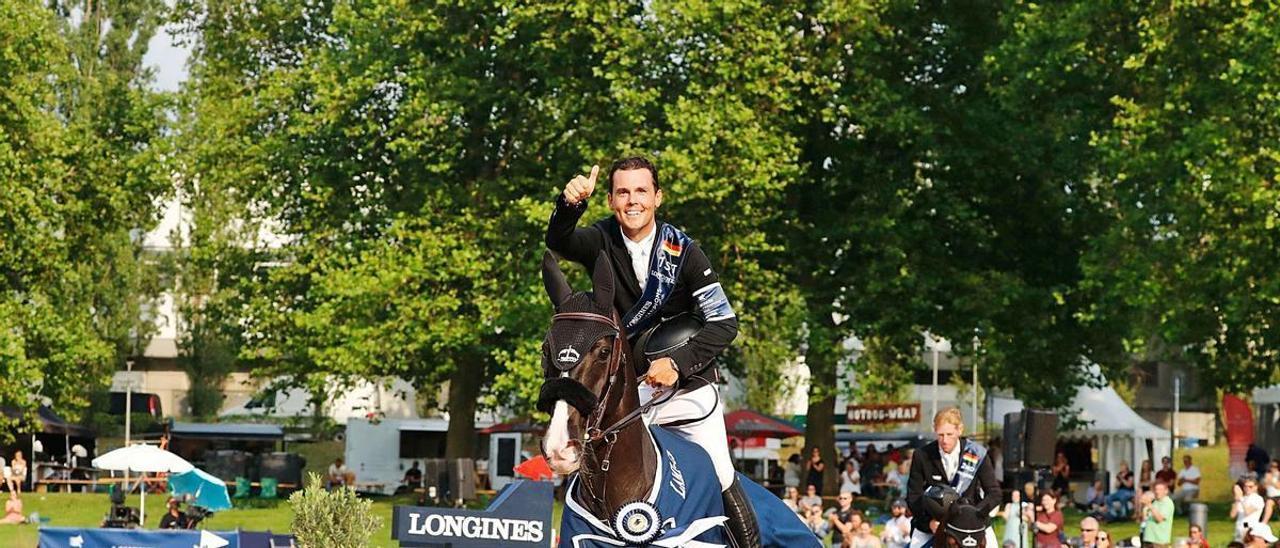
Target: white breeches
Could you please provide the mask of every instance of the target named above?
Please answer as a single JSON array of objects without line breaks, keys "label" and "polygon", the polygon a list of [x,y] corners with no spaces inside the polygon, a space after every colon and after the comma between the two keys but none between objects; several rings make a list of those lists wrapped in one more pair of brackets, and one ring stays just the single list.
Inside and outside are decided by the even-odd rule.
[{"label": "white breeches", "polygon": [[[678,393],[666,402],[656,406],[642,417],[646,424],[665,425],[676,421],[693,420],[706,416],[703,420],[689,424],[667,427],[672,432],[702,447],[710,456],[723,492],[731,486],[735,478],[735,472],[729,450],[723,414],[723,400],[717,397],[716,385],[708,384],[690,392]],[[654,389],[643,382],[639,388],[640,403],[644,406],[654,395]]]}]

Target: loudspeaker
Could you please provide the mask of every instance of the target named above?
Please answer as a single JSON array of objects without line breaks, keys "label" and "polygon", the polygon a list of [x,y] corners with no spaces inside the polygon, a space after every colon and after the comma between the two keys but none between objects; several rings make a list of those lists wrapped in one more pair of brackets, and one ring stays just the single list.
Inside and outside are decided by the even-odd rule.
[{"label": "loudspeaker", "polygon": [[1055,412],[1037,409],[1024,409],[1023,414],[1024,445],[1023,454],[1025,465],[1029,467],[1049,467],[1053,465],[1056,449],[1058,417]]},{"label": "loudspeaker", "polygon": [[1004,418],[1003,439],[1003,469],[1008,470],[1017,470],[1024,467],[1024,435],[1022,413],[1016,412],[1006,413]]}]

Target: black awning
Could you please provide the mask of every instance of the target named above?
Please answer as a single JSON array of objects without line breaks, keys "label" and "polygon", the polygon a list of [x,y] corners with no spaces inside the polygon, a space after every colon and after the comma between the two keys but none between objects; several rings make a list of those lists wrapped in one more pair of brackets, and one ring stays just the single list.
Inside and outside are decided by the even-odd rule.
[{"label": "black awning", "polygon": [[281,441],[285,438],[282,426],[268,424],[236,423],[193,423],[175,422],[170,429],[169,433],[172,440],[187,439],[209,439],[232,440],[268,441]]},{"label": "black awning", "polygon": [[[40,423],[40,429],[35,432],[27,431],[23,434],[37,433],[63,435],[80,438],[96,438],[96,433],[90,428],[69,422],[58,415],[50,408],[42,405],[38,408],[37,417]],[[0,408],[0,412],[12,419],[22,419],[22,413],[15,408],[6,406]]]}]

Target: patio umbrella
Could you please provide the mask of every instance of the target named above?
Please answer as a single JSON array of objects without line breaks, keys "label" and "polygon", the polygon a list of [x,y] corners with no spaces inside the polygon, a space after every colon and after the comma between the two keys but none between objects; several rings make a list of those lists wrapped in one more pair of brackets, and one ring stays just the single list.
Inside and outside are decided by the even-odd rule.
[{"label": "patio umbrella", "polygon": [[192,495],[193,503],[212,511],[228,509],[232,507],[226,484],[220,479],[198,468],[193,468],[189,471],[169,476],[169,489],[175,495]]},{"label": "patio umbrella", "polygon": [[[146,473],[155,473],[159,472],[180,473],[195,469],[192,464],[179,456],[157,447],[143,444],[134,445],[114,450],[93,459],[92,463],[95,468],[116,471],[130,471]],[[146,489],[145,484],[140,491],[141,496],[140,509],[140,520],[145,525],[145,499]]]}]

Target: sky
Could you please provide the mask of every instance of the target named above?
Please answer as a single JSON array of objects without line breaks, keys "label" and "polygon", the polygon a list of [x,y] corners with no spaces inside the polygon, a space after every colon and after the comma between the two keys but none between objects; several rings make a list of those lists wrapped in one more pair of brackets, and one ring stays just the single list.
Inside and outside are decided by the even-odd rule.
[{"label": "sky", "polygon": [[174,39],[171,33],[178,27],[167,27],[152,38],[144,59],[144,64],[155,69],[156,77],[152,87],[159,91],[177,91],[188,75],[187,64],[191,49],[186,45],[181,46],[174,44]]}]

